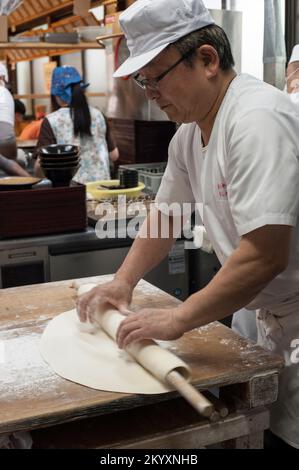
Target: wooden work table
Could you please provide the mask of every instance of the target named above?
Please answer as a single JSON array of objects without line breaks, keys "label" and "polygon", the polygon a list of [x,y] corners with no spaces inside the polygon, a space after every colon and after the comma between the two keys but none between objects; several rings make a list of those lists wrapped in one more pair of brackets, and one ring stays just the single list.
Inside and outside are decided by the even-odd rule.
[{"label": "wooden work table", "polygon": [[[53,447],[59,433],[72,437],[72,445],[98,447],[103,446],[139,447],[180,446],[184,448],[232,440],[236,443],[239,436],[247,435],[245,447],[260,446],[262,433],[268,425],[268,410],[264,407],[277,399],[278,373],[282,366],[280,358],[241,338],[220,323],[215,323],[189,333],[179,340],[166,345],[192,367],[192,383],[201,391],[215,386],[220,388],[220,395],[230,406],[231,414],[222,422],[212,425],[198,416],[175,392],[161,395],[136,395],[97,391],[63,379],[56,375],[40,356],[38,346],[40,337],[48,321],[56,315],[73,308],[75,291],[72,280],[0,290],[0,345],[2,353],[0,359],[0,434],[51,427],[33,433],[40,446],[47,447],[46,439],[50,439]],[[145,281],[141,281],[136,288],[133,303],[133,309],[140,307],[169,307],[177,305],[178,301]],[[127,432],[121,433],[129,416],[132,423],[136,420],[137,437]],[[102,283],[109,280],[110,276],[82,279],[78,283],[95,282]],[[100,441],[100,431],[92,432],[92,443],[86,444],[86,433],[99,427],[104,431]],[[140,429],[141,423],[149,419],[154,422],[152,432],[147,425],[143,435]],[[75,424],[61,424],[85,418],[80,423],[80,432],[77,436]],[[180,425],[179,415],[190,420]],[[184,431],[182,435],[177,432],[183,426]],[[108,420],[112,429],[109,434]],[[176,437],[169,441],[174,432]],[[70,441],[63,445],[71,446]],[[117,426],[113,428],[114,418]],[[155,412],[159,418],[155,421]],[[255,445],[251,436],[255,436]],[[168,422],[171,429],[166,429]]]}]

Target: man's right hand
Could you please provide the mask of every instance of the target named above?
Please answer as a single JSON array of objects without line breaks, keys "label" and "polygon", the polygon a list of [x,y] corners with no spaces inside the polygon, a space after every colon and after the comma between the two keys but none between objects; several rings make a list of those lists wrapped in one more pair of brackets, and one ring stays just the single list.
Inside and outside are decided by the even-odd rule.
[{"label": "man's right hand", "polygon": [[109,303],[122,313],[129,313],[129,306],[131,302],[134,287],[131,284],[124,280],[115,278],[115,279],[107,283],[97,286],[87,293],[80,296],[77,300],[77,311],[81,322],[92,321],[93,320],[92,313],[98,305],[105,303]]}]

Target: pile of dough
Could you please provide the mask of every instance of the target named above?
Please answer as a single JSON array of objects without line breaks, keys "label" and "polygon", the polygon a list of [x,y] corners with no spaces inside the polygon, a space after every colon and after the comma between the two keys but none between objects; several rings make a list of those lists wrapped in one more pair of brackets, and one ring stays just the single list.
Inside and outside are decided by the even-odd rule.
[{"label": "pile of dough", "polygon": [[[186,379],[190,379],[190,371],[188,367],[182,360],[153,341],[148,340],[128,346],[127,351],[120,351],[115,341],[117,329],[124,317],[116,310],[107,310],[98,314],[97,320],[101,327],[95,329],[92,325],[87,326],[87,331],[78,326],[78,318],[76,310],[71,310],[56,317],[48,324],[42,336],[40,350],[43,357],[57,374],[64,378],[89,387],[100,390],[128,393],[155,394],[168,392],[171,388],[167,384],[165,380],[168,373],[175,370],[181,373]],[[93,288],[96,284],[88,284],[78,291],[78,295]],[[91,328],[93,334],[89,333]]]}]

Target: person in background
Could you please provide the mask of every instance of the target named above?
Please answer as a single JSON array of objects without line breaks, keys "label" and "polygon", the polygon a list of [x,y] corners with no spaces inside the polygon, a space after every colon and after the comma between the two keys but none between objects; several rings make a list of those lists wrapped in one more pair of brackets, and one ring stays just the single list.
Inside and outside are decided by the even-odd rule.
[{"label": "person in background", "polygon": [[6,66],[0,62],[0,154],[7,158],[12,159],[16,159],[17,155],[17,150],[14,126],[15,122],[15,114],[14,101],[12,96],[10,92],[7,88],[9,78],[8,77],[8,72]]},{"label": "person in background", "polygon": [[26,114],[26,108],[23,102],[18,99],[14,99],[15,111],[15,134],[17,139],[23,130],[27,125],[27,124],[24,120],[24,118]]},{"label": "person in background", "polygon": [[288,94],[292,102],[299,105],[299,45],[295,45],[292,52],[288,65],[286,72],[286,83],[285,90]]},{"label": "person in background", "polygon": [[31,175],[25,170],[15,161],[7,158],[1,155],[0,156],[0,170],[4,171],[7,175],[13,176],[30,177]]},{"label": "person in background", "polygon": [[34,140],[39,138],[40,131],[43,120],[46,115],[46,107],[43,105],[37,105],[35,108],[35,120],[28,124],[23,130],[19,136],[19,140]]},{"label": "person in background", "polygon": [[[74,67],[65,66],[55,68],[53,72],[51,85],[52,107],[54,111],[44,119],[41,128],[37,146],[37,152],[39,147],[54,144],[74,144],[80,146],[81,150],[81,158],[80,167],[73,180],[84,184],[88,182],[100,180],[110,180],[110,161],[114,162],[119,158],[119,153],[112,135],[108,122],[103,115],[98,109],[88,106],[87,100],[84,91],[88,85],[83,84],[80,74]],[[36,174],[39,174],[39,162],[37,161],[35,168]]]},{"label": "person in background", "polygon": [[[182,123],[169,146],[168,164],[156,197],[156,201],[122,265],[111,282],[100,285],[78,299],[77,308],[81,321],[85,321],[96,306],[108,302],[127,315],[120,325],[116,338],[119,348],[125,348],[131,343],[145,339],[170,340],[178,339],[186,332],[225,318],[242,308],[257,310],[258,343],[267,350],[280,355],[286,364],[280,375],[278,400],[270,407],[271,446],[299,448],[299,363],[296,357],[299,328],[299,111],[281,91],[249,75],[236,73],[230,44],[224,30],[217,26],[201,0],[139,0],[121,14],[119,20],[130,50],[130,56],[115,73],[114,77],[130,76],[145,92],[148,99],[156,103],[172,121]],[[207,286],[192,295],[175,309],[148,308],[132,313],[128,312],[134,289],[140,279],[166,257],[181,231],[177,229],[177,220],[183,219],[185,204],[191,209],[196,202],[201,206],[203,223],[215,252],[222,266]],[[163,231],[164,223],[169,230],[167,237]]]}]

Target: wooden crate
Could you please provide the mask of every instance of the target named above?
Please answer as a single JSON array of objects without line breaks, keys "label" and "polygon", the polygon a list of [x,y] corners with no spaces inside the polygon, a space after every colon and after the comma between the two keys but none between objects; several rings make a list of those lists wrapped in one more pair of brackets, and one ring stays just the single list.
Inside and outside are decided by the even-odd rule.
[{"label": "wooden crate", "polygon": [[176,124],[169,121],[147,121],[112,118],[108,120],[112,123],[113,132],[120,154],[118,165],[136,163],[147,163],[167,161],[168,157],[168,147],[171,140],[176,131]]},{"label": "wooden crate", "polygon": [[87,225],[86,196],[86,189],[85,185],[75,183],[73,186],[51,188],[8,191],[0,191],[0,238],[9,238],[29,236],[44,235],[74,231],[84,230]]}]

